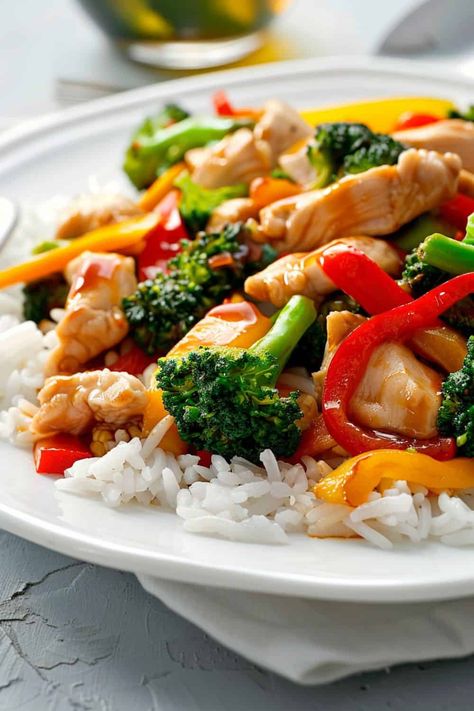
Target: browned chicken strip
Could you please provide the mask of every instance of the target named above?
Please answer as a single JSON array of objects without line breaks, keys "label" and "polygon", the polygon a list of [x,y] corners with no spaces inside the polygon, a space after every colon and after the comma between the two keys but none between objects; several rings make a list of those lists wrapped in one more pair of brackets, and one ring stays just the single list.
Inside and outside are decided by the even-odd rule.
[{"label": "browned chicken strip", "polygon": [[252,131],[244,127],[234,133],[227,136],[214,146],[208,149],[207,156],[197,165],[192,176],[195,182],[206,188],[215,188],[242,183],[248,183],[254,178],[268,173],[272,164],[270,145],[265,141],[256,139]]},{"label": "browned chicken strip", "polygon": [[443,153],[448,152],[456,153],[461,159],[463,167],[469,171],[474,171],[474,126],[472,122],[459,119],[446,119],[423,126],[394,132],[393,137],[404,144],[411,147],[433,150]]},{"label": "browned chicken strip", "polygon": [[86,252],[69,263],[65,275],[71,286],[66,305],[66,314],[56,328],[59,344],[51,353],[45,367],[45,374],[49,376],[59,373],[72,373],[103,351],[117,344],[128,334],[128,323],[120,307],[122,299],[132,293],[136,287],[135,266],[132,258],[111,253],[107,254]]},{"label": "browned chicken strip", "polygon": [[235,198],[226,201],[213,210],[212,214],[206,228],[210,232],[221,230],[224,226],[230,223],[234,223],[258,217],[259,207],[252,198]]},{"label": "browned chicken strip", "polygon": [[[294,253],[282,257],[262,271],[249,277],[245,283],[245,291],[254,298],[261,301],[269,301],[278,308],[284,306],[294,294],[304,295],[317,301],[337,288],[330,278],[326,276],[319,262],[319,256],[329,245],[325,245],[309,253]],[[398,253],[390,244],[383,240],[365,236],[352,236],[333,241],[333,243],[341,242],[355,247],[366,254],[372,259],[383,269],[391,275],[397,275],[400,269],[401,261]]]},{"label": "browned chicken strip", "polygon": [[56,239],[69,239],[77,237],[103,226],[119,222],[141,214],[142,210],[130,198],[117,194],[95,194],[80,196],[70,203],[56,231]]},{"label": "browned chicken strip", "polygon": [[399,343],[386,343],[377,347],[371,356],[365,373],[355,392],[350,404],[351,416],[362,425],[372,428],[423,439],[437,435],[436,420],[441,401],[441,377],[438,373],[419,361],[407,347]]},{"label": "browned chicken strip", "polygon": [[280,251],[305,251],[313,249],[332,240],[353,234],[384,235],[389,234],[424,212],[434,208],[455,195],[462,161],[453,153],[440,154],[433,151],[410,149],[401,154],[396,165],[376,167],[358,175],[347,176],[324,189],[309,192],[276,202],[260,211],[261,232],[259,236],[262,241],[272,240],[273,246]]},{"label": "browned chicken strip", "polygon": [[54,432],[67,432],[77,435],[91,430],[96,423],[103,423],[117,427],[138,421],[143,415],[147,400],[146,388],[136,377],[124,372],[113,372],[105,368],[104,370],[90,371],[67,376],[55,376],[48,378],[38,395],[40,408],[33,418],[30,427],[33,433],[42,435]]}]

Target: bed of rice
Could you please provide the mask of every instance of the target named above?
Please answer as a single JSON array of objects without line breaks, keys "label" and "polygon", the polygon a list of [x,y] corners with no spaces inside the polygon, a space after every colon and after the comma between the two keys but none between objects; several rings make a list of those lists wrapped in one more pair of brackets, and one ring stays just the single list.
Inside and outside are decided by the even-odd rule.
[{"label": "bed of rice", "polygon": [[[293,465],[278,461],[269,449],[261,453],[261,467],[236,456],[230,461],[213,454],[209,467],[202,466],[197,456],[188,454],[175,457],[158,446],[173,420],[169,415],[158,424],[146,439],[130,438],[125,430],[117,430],[112,448],[102,457],[77,461],[56,484],[57,489],[75,494],[99,496],[109,506],[115,507],[133,502],[143,505],[156,505],[176,512],[188,532],[218,536],[239,541],[276,544],[288,543],[292,531],[315,536],[362,537],[374,545],[386,549],[403,540],[417,543],[431,537],[449,545],[474,544],[474,492],[464,492],[462,497],[443,493],[434,497],[422,486],[408,487],[405,481],[394,482],[392,489],[372,493],[368,502],[356,508],[325,503],[316,499],[312,491],[314,484],[331,469],[327,463],[307,457],[299,464]],[[37,409],[36,393],[43,383],[43,366],[49,350],[56,344],[54,330],[44,336],[33,322],[21,322],[21,292],[17,289],[0,295],[0,436],[18,446],[31,447],[33,439],[28,429],[28,421]],[[49,234],[65,201],[61,198],[56,198],[38,211],[26,212],[13,240],[2,255],[2,265],[20,260],[28,254],[33,244]],[[54,320],[61,319],[61,309],[51,314]]]}]

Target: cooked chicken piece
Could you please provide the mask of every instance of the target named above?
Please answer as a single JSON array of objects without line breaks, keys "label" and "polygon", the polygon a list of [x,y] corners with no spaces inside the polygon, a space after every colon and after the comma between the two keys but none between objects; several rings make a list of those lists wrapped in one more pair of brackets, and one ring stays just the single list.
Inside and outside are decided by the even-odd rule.
[{"label": "cooked chicken piece", "polygon": [[244,221],[250,218],[254,218],[258,217],[259,207],[251,198],[235,198],[224,202],[216,208],[215,208],[207,225],[207,230],[211,232],[221,230],[226,224]]},{"label": "cooked chicken piece", "polygon": [[45,372],[47,376],[59,373],[72,373],[80,369],[82,365],[103,351],[117,344],[128,334],[128,323],[120,307],[123,298],[131,294],[136,288],[135,266],[132,258],[111,253],[107,254],[86,252],[69,263],[65,273],[66,278],[71,286],[66,305],[66,314],[56,328],[59,344],[51,353],[45,367]]},{"label": "cooked chicken piece", "polygon": [[[304,295],[317,301],[337,288],[330,278],[326,276],[319,262],[319,256],[329,245],[325,246],[308,253],[294,253],[282,257],[262,271],[249,277],[245,283],[245,291],[254,298],[261,301],[268,301],[279,308],[285,305],[294,294]],[[400,269],[401,263],[398,253],[390,244],[383,240],[364,236],[354,236],[336,240],[329,244],[342,243],[351,245],[368,255],[372,259],[383,269],[391,275],[397,275]]]},{"label": "cooked chicken piece", "polygon": [[463,167],[469,171],[474,171],[474,126],[472,122],[459,119],[447,119],[426,125],[394,132],[393,137],[407,146],[437,151],[442,153],[449,152],[456,153],[461,159]]},{"label": "cooked chicken piece", "polygon": [[458,185],[458,191],[470,197],[474,197],[474,173],[468,171],[464,169],[460,173]]},{"label": "cooked chicken piece", "polygon": [[350,406],[353,419],[363,426],[423,439],[437,435],[436,420],[441,401],[441,375],[419,361],[407,347],[399,343],[385,343],[375,349],[369,361],[366,371],[353,396]]},{"label": "cooked chicken piece", "polygon": [[447,325],[442,325],[419,330],[415,334],[410,341],[409,345],[416,353],[425,359],[441,367],[448,373],[454,372],[461,369],[467,353],[467,347],[466,338],[457,331]]},{"label": "cooked chicken piece", "polygon": [[311,125],[304,121],[296,110],[285,103],[278,100],[270,100],[265,105],[263,115],[254,128],[254,135],[256,139],[265,141],[270,145],[272,156],[272,161],[275,165],[279,155],[288,148],[299,142],[303,139],[311,137],[314,133],[314,129]]},{"label": "cooked chicken piece", "polygon": [[302,185],[310,185],[314,183],[316,179],[316,172],[314,167],[311,163],[308,156],[308,148],[306,143],[296,151],[289,152],[281,154],[278,161],[279,165],[291,179]]},{"label": "cooked chicken piece", "polygon": [[192,176],[194,181],[206,188],[215,188],[242,183],[248,183],[254,178],[268,173],[272,165],[270,145],[265,141],[257,139],[249,128],[243,128],[227,136],[214,146],[208,149],[208,155],[196,168]]},{"label": "cooked chicken piece", "polygon": [[79,373],[67,376],[55,376],[48,378],[38,395],[40,408],[33,418],[30,427],[32,433],[45,435],[54,432],[66,432],[77,435],[91,430],[96,423],[104,423],[118,427],[125,424],[139,421],[143,415],[147,401],[147,394],[144,385],[134,376],[124,372],[115,372],[106,369]]},{"label": "cooked chicken piece", "polygon": [[281,252],[309,250],[335,239],[353,234],[383,235],[392,233],[404,224],[453,197],[456,191],[461,164],[459,157],[452,153],[440,154],[433,151],[411,149],[401,153],[397,165],[376,167],[358,175],[347,176],[324,189],[309,192],[276,202],[260,211],[261,231],[259,236],[262,241],[274,240],[273,246]]},{"label": "cooked chicken piece", "polygon": [[94,194],[92,195],[81,195],[71,202],[63,218],[56,231],[56,239],[71,239],[103,226],[119,222],[141,214],[142,210],[129,198],[118,194]]},{"label": "cooked chicken piece", "polygon": [[208,157],[210,153],[210,148],[202,147],[197,147],[199,148],[194,148],[187,151],[184,157],[184,159],[189,170],[192,172],[198,168]]}]

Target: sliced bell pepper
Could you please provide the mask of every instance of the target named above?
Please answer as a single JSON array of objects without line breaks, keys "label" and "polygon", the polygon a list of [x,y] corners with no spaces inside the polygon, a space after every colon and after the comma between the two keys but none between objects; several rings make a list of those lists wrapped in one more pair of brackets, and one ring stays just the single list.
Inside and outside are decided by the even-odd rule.
[{"label": "sliced bell pepper", "polygon": [[28,283],[62,271],[72,259],[86,251],[103,252],[115,251],[120,252],[143,241],[146,236],[157,224],[159,217],[155,214],[149,213],[142,216],[97,229],[83,236],[73,240],[66,245],[44,253],[33,259],[7,268],[0,272],[0,289],[22,282]]},{"label": "sliced bell pepper", "polygon": [[158,271],[167,269],[168,260],[175,256],[181,249],[181,240],[190,238],[179,211],[179,202],[180,194],[178,190],[174,189],[169,191],[157,206],[156,211],[160,218],[159,223],[147,234],[145,247],[138,257],[138,272],[139,280],[152,279]]},{"label": "sliced bell pepper", "polygon": [[474,198],[468,196],[460,193],[455,196],[455,197],[441,205],[438,210],[439,216],[444,220],[455,227],[459,230],[465,231],[468,219],[471,214],[474,213]]},{"label": "sliced bell pepper", "polygon": [[394,131],[397,131],[415,128],[431,124],[440,121],[442,117],[426,113],[419,113],[411,111],[407,111],[400,116],[395,125]]},{"label": "sliced bell pepper", "polygon": [[261,116],[261,111],[252,108],[246,107],[238,109],[233,106],[224,90],[219,90],[213,94],[212,100],[215,112],[218,116],[227,117],[249,117],[257,119]]},{"label": "sliced bell pepper", "polygon": [[329,434],[322,415],[318,415],[312,422],[308,428],[302,432],[298,447],[294,454],[289,460],[294,463],[300,462],[303,456],[308,456],[315,457],[322,454],[333,447],[337,444],[333,437]]},{"label": "sliced bell pepper", "polygon": [[56,474],[63,475],[66,469],[72,466],[75,461],[93,456],[84,440],[76,436],[65,433],[58,433],[40,440],[34,445],[34,459],[36,471],[41,474]]},{"label": "sliced bell pepper", "polygon": [[281,178],[263,177],[259,177],[254,179],[250,185],[249,196],[255,203],[259,209],[279,200],[297,195],[302,192],[302,187],[288,180]]},{"label": "sliced bell pepper", "polygon": [[414,452],[398,451],[391,449],[381,449],[375,452],[366,452],[347,460],[317,483],[313,489],[316,496],[327,503],[344,504],[356,507],[366,502],[369,496],[385,479],[406,481],[409,483],[421,485],[434,492],[446,490],[464,490],[474,486],[474,458],[458,458],[446,462],[435,461],[427,455]]},{"label": "sliced bell pepper", "polygon": [[[372,260],[354,246],[337,243],[322,252],[319,258],[322,268],[338,287],[354,298],[369,314],[374,315],[413,301],[413,297],[403,289]],[[435,327],[418,330],[410,340],[410,345],[417,353],[441,366],[448,372],[453,372],[461,367],[466,354],[466,343],[464,338],[452,329],[448,328],[441,322],[436,321]]]},{"label": "sliced bell pepper", "polygon": [[176,178],[186,167],[185,163],[181,162],[169,168],[159,177],[152,184],[140,198],[137,204],[143,211],[148,212],[155,209],[156,207],[170,191]]},{"label": "sliced bell pepper", "polygon": [[154,362],[156,362],[157,358],[147,355],[142,349],[137,346],[133,345],[130,351],[120,356],[113,364],[108,367],[110,371],[126,372],[132,375],[141,375],[146,368]]},{"label": "sliced bell pepper", "polygon": [[[168,414],[163,404],[162,394],[162,390],[149,390],[147,393],[147,403],[145,407],[143,419],[143,431],[145,435],[148,435],[156,424]],[[169,428],[161,441],[160,446],[164,450],[177,456],[188,452],[188,444],[181,439],[176,424],[173,422]]]},{"label": "sliced bell pepper", "polygon": [[427,113],[441,118],[446,117],[448,111],[454,108],[454,104],[447,100],[425,97],[412,97],[408,96],[382,99],[344,104],[317,109],[310,109],[299,112],[301,116],[312,125],[317,125],[321,123],[346,121],[364,123],[375,132],[389,133],[393,131],[399,117],[405,112],[409,111],[415,113]]},{"label": "sliced bell pepper", "polygon": [[388,341],[406,341],[413,337],[417,330],[432,326],[437,317],[458,301],[474,291],[474,273],[457,276],[414,301],[368,319],[357,328],[343,341],[334,355],[328,369],[323,393],[322,410],[328,431],[345,450],[354,455],[374,449],[388,448],[392,449],[415,449],[438,459],[449,459],[456,455],[456,446],[453,438],[439,437],[424,440],[383,433],[357,425],[350,420],[350,402],[367,366],[371,354],[378,345]]}]

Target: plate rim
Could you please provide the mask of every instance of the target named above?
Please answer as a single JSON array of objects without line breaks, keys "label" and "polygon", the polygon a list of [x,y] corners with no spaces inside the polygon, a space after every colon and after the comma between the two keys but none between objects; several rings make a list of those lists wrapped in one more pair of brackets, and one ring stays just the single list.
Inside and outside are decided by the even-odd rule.
[{"label": "plate rim", "polygon": [[[18,510],[0,501],[0,526],[11,533],[66,555],[82,558],[92,563],[137,573],[149,573],[150,561],[157,563],[160,577],[177,581],[218,587],[328,600],[383,603],[427,601],[457,598],[474,594],[474,576],[436,582],[369,582],[318,578],[316,571],[311,571],[311,576],[274,571],[235,570],[231,565],[204,564],[198,561],[178,559],[162,550],[157,552],[140,550],[138,546],[106,541],[88,534],[79,532]],[[85,120],[104,116],[119,109],[139,108],[151,102],[188,89],[198,92],[212,91],[220,82],[229,87],[246,80],[304,75],[320,71],[324,73],[340,71],[352,74],[395,75],[434,81],[467,91],[474,89],[474,81],[459,72],[430,63],[399,59],[372,57],[313,58],[272,63],[242,68],[235,68],[167,81],[123,92],[26,121],[0,134],[0,170],[3,159],[27,141],[33,142],[50,133],[56,127],[69,128]]]}]

